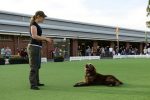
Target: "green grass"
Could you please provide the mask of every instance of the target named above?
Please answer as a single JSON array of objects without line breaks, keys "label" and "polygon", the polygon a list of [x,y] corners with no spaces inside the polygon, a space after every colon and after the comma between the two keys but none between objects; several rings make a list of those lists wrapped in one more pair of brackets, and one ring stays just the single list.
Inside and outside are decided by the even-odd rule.
[{"label": "green grass", "polygon": [[[29,87],[28,75],[29,73],[29,65],[10,65],[0,66],[0,100],[150,100],[150,59],[120,59],[116,60],[106,60],[84,61],[77,61],[71,62],[55,63],[51,62],[43,64],[42,63],[42,67],[40,71],[41,81],[47,85],[45,87],[41,87],[41,90],[37,91],[30,90]],[[74,89],[73,84],[79,81],[83,80],[84,73],[83,68],[84,65],[89,62],[95,65],[97,69],[97,71],[103,74],[110,74],[114,75],[119,78],[119,79],[125,83],[123,86],[119,87],[93,86],[89,87],[75,88]]]}]

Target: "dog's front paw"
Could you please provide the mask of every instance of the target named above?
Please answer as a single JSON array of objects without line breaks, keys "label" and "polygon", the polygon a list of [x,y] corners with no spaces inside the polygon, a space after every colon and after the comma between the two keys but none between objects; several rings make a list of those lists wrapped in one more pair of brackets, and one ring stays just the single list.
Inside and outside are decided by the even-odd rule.
[{"label": "dog's front paw", "polygon": [[73,87],[79,87],[79,84],[77,82],[74,86],[73,84]]},{"label": "dog's front paw", "polygon": [[73,87],[79,87],[77,85],[73,85]]}]

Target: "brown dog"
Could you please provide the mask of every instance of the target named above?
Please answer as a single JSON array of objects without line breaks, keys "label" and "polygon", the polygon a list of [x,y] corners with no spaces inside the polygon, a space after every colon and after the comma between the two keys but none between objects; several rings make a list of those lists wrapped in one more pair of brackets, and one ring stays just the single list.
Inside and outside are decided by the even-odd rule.
[{"label": "brown dog", "polygon": [[117,78],[112,75],[104,75],[97,73],[95,67],[91,64],[86,64],[85,67],[85,82],[80,82],[75,84],[74,87],[90,86],[95,85],[99,85],[114,86],[118,86],[124,84],[122,82],[117,79]]}]

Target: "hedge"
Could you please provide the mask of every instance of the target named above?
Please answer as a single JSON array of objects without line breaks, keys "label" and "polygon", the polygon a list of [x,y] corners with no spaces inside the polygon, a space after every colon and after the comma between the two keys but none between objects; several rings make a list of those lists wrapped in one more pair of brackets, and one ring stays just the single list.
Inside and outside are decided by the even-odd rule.
[{"label": "hedge", "polygon": [[64,57],[62,56],[57,56],[55,57],[54,58],[54,62],[63,62],[64,61]]},{"label": "hedge", "polygon": [[10,58],[9,60],[9,64],[28,64],[29,62],[28,58],[24,58],[18,57],[20,58]]},{"label": "hedge", "polygon": [[0,58],[0,65],[5,65],[5,59],[4,58]]}]

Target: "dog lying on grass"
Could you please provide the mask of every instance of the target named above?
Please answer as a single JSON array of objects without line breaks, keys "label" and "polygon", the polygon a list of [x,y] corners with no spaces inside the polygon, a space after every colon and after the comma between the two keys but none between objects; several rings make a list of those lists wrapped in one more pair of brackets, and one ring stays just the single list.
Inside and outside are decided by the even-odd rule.
[{"label": "dog lying on grass", "polygon": [[89,86],[99,85],[112,86],[110,87],[115,86],[119,86],[123,84],[123,83],[114,76],[112,75],[103,75],[96,72],[96,68],[91,64],[86,64],[85,67],[85,82],[80,82],[75,84],[74,87],[78,87]]}]

